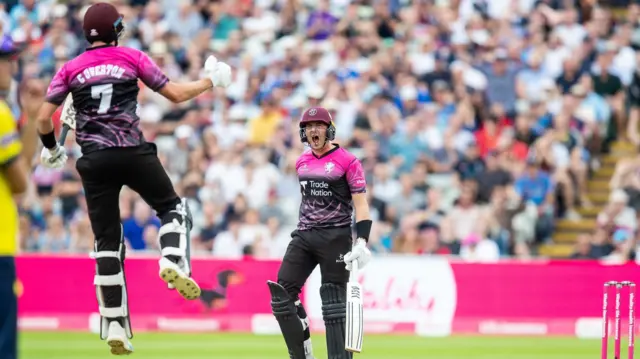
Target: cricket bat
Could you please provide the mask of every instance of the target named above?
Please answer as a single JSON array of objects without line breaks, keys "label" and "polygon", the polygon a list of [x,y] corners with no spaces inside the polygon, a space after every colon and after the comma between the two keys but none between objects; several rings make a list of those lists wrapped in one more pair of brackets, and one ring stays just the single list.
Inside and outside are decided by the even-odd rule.
[{"label": "cricket bat", "polygon": [[358,260],[352,262],[352,268],[347,286],[346,299],[347,297],[346,307],[345,350],[349,352],[358,353],[362,352],[363,330],[363,317],[362,288],[357,278],[358,270]]},{"label": "cricket bat", "polygon": [[63,126],[59,140],[59,145],[64,146],[66,139],[69,130],[75,130],[76,120],[76,113],[75,109],[73,105],[73,98],[71,92],[65,100],[61,114],[61,119]]}]

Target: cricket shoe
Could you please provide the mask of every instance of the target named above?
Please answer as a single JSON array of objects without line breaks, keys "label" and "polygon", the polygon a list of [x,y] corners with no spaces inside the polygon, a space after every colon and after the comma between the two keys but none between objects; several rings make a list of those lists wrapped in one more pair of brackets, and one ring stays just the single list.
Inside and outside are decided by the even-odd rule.
[{"label": "cricket shoe", "polygon": [[177,290],[181,296],[188,300],[194,300],[199,298],[201,293],[201,289],[195,281],[185,273],[179,265],[164,257],[159,260],[160,268],[159,276],[167,284],[169,288]]},{"label": "cricket shoe", "polygon": [[107,343],[111,348],[111,353],[114,355],[130,355],[133,351],[133,345],[129,341],[127,337],[124,329],[118,321],[110,321],[108,329]]}]

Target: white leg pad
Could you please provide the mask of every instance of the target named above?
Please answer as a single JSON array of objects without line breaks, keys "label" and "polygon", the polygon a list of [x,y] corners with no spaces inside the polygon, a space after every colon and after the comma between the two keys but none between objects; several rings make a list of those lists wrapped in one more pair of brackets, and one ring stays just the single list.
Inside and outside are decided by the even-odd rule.
[{"label": "white leg pad", "polygon": [[94,278],[94,285],[101,286],[124,286],[125,284],[123,274],[121,271],[119,274],[111,275],[95,275]]},{"label": "white leg pad", "polygon": [[160,229],[158,236],[160,241],[163,235],[170,233],[177,233],[180,239],[179,242],[179,247],[166,247],[162,248],[162,256],[174,255],[182,258],[186,256],[187,240],[187,229],[184,224],[180,224],[178,220],[174,219],[172,222],[164,224]]},{"label": "white leg pad", "polygon": [[[178,289],[185,298],[194,299],[194,296],[199,295],[199,289],[195,292],[191,285],[196,283],[191,279],[185,279],[191,277],[190,256],[190,231],[192,227],[192,219],[186,199],[183,198],[173,211],[172,210],[162,218],[163,224],[159,231],[158,240],[161,251],[162,258],[159,262],[160,266],[160,276],[166,282],[169,289]],[[188,287],[184,287],[187,282],[190,283]],[[167,257],[171,257],[170,261]]]},{"label": "white leg pad", "polygon": [[111,308],[100,307],[99,310],[101,317],[112,318],[125,317],[129,314],[128,313],[125,307]]},{"label": "white leg pad", "polygon": [[[98,263],[96,263],[96,274],[94,277],[94,285],[96,289],[96,296],[98,300],[99,310],[101,318],[101,326],[100,337],[104,340],[108,338],[111,319],[119,318],[123,318],[124,330],[128,338],[133,337],[129,315],[128,306],[128,300],[125,275],[122,260],[124,256],[125,247],[122,236],[118,251],[97,251],[97,243],[96,249],[90,256],[95,259],[102,258],[113,258],[119,261],[120,270],[117,274],[109,275],[99,275]],[[118,286],[122,287],[122,295],[120,307],[105,307],[103,289],[110,286]]]}]

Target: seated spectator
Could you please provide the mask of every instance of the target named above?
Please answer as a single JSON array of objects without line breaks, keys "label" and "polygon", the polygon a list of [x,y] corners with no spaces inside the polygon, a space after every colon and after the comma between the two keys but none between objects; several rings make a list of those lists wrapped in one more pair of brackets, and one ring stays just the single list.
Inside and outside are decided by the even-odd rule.
[{"label": "seated spectator", "polygon": [[484,238],[476,234],[470,234],[461,241],[460,256],[463,260],[470,262],[489,262],[496,261],[500,258],[500,254],[498,246],[494,241]]},{"label": "seated spectator", "polygon": [[459,160],[454,167],[462,186],[470,184],[475,185],[476,180],[480,174],[484,172],[486,166],[480,155],[476,142],[472,142],[467,147],[463,155]]},{"label": "seated spectator", "polygon": [[590,235],[582,234],[577,237],[577,240],[573,254],[571,256],[572,259],[592,259],[593,252],[591,244],[592,240]]},{"label": "seated spectator", "polygon": [[597,218],[598,225],[611,233],[619,229],[626,229],[635,232],[637,229],[637,219],[635,210],[627,205],[629,198],[627,194],[622,190],[617,189],[612,192],[609,198],[609,202]]},{"label": "seated spectator", "polygon": [[526,163],[526,171],[516,179],[514,184],[516,192],[523,201],[530,201],[540,208],[553,206],[553,197],[554,185],[548,173],[540,169],[539,162],[533,158],[529,158]]},{"label": "seated spectator", "polygon": [[425,196],[414,188],[412,178],[410,174],[406,173],[399,176],[400,177],[401,192],[394,198],[388,202],[389,206],[387,210],[387,218],[395,223],[399,223],[400,220],[410,214],[415,212],[416,210],[424,205]]},{"label": "seated spectator", "polygon": [[[514,220],[524,208],[524,205],[516,199],[510,197],[509,193],[513,192],[504,187],[495,187],[492,192],[489,204],[485,207],[484,220],[486,223],[486,230],[485,234],[487,238],[493,240],[498,245],[501,255],[509,255],[512,253],[515,241],[531,243],[535,235],[535,224],[536,218],[534,218],[528,223],[517,223],[521,226],[514,225]],[[525,222],[523,218],[519,218],[520,222]],[[520,228],[528,224],[528,228]],[[528,229],[527,234],[522,232]]]},{"label": "seated spectator", "polygon": [[447,255],[451,254],[451,250],[441,242],[439,228],[436,226],[427,223],[419,226],[418,243],[419,243],[416,250],[416,254],[429,255]]},{"label": "seated spectator", "polygon": [[393,252],[401,254],[417,254],[419,246],[418,240],[419,232],[416,226],[406,226],[405,228],[401,228],[398,235],[394,238],[393,243]]},{"label": "seated spectator", "polygon": [[611,237],[608,231],[603,228],[597,228],[594,233],[592,237],[591,244],[591,252],[590,257],[596,259],[605,257],[614,251],[614,247],[611,242]]},{"label": "seated spectator", "polygon": [[235,218],[230,218],[227,229],[217,235],[213,243],[212,252],[213,257],[228,259],[239,259],[243,257],[246,244],[242,242],[240,235],[241,223],[239,219]]},{"label": "seated spectator", "polygon": [[45,230],[41,232],[38,242],[38,246],[39,250],[50,253],[60,253],[67,252],[71,243],[71,237],[65,230],[62,217],[58,215],[53,215],[55,216],[48,217]]},{"label": "seated spectator", "polygon": [[627,160],[622,160],[617,162],[614,174],[610,182],[610,188],[615,189],[623,189],[628,196],[628,206],[632,208],[637,212],[640,210],[640,176],[638,176],[640,169],[640,162],[636,159],[631,159]]},{"label": "seated spectator", "polygon": [[264,224],[260,220],[259,212],[254,209],[249,209],[242,219],[242,224],[239,231],[240,242],[246,245],[253,245],[258,241],[262,242],[261,246],[255,245],[254,247],[254,252],[259,251],[267,257],[268,253],[265,248],[270,245],[271,239],[269,228]]},{"label": "seated spectator", "polygon": [[632,232],[628,230],[624,229],[619,229],[614,232],[612,237],[613,247],[613,251],[608,255],[602,258],[603,261],[608,264],[620,264],[625,263],[630,260],[635,260],[634,240]]},{"label": "seated spectator", "polygon": [[89,253],[94,251],[94,237],[88,215],[89,214],[83,213],[71,224],[70,233],[71,236],[70,251],[77,253]]},{"label": "seated spectator", "polygon": [[536,207],[536,232],[535,239],[538,241],[546,241],[551,235],[553,228],[554,200],[555,187],[548,173],[539,169],[539,164],[535,158],[529,158],[526,163],[526,171],[515,180],[515,190],[517,194],[524,203],[530,203]]},{"label": "seated spectator", "polygon": [[495,189],[501,189],[503,188],[512,182],[512,176],[508,171],[501,167],[498,157],[498,152],[492,151],[488,153],[485,161],[486,165],[486,169],[477,176],[478,188],[478,201],[482,203],[488,203]]},{"label": "seated spectator", "polygon": [[442,235],[445,243],[451,243],[454,249],[453,252],[458,253],[457,248],[461,240],[467,238],[474,233],[476,235],[485,233],[486,224],[483,215],[482,208],[475,203],[475,192],[473,188],[469,186],[464,186],[461,191],[460,195],[455,205],[448,213],[444,220],[447,224],[443,224],[442,231]]},{"label": "seated spectator", "polygon": [[[561,134],[555,130],[549,130],[540,138],[536,141],[535,148],[536,157],[546,168],[551,177],[552,182],[558,185],[560,190],[560,197],[563,201],[565,217],[569,219],[576,220],[580,218],[579,214],[575,210],[576,198],[575,185],[570,174],[571,157],[568,148],[559,141]],[[556,119],[561,119],[563,116],[557,116]],[[560,123],[565,120],[561,120],[557,122]]]},{"label": "seated spectator", "polygon": [[31,220],[29,216],[25,214],[20,214],[19,221],[20,250],[24,252],[35,252],[39,250],[38,245],[38,238],[34,234],[34,229]]},{"label": "seated spectator", "polygon": [[124,237],[128,244],[127,248],[131,250],[143,250],[147,249],[147,245],[144,240],[143,234],[147,226],[153,226],[160,228],[161,224],[159,219],[153,214],[151,208],[146,203],[139,199],[134,205],[133,216],[127,219],[123,223],[123,231]]},{"label": "seated spectator", "polygon": [[266,258],[275,259],[279,259],[283,257],[291,240],[291,233],[294,228],[288,227],[283,225],[277,216],[271,216],[266,220],[266,224],[269,230],[269,238],[271,238],[271,245],[265,247],[264,249]]}]

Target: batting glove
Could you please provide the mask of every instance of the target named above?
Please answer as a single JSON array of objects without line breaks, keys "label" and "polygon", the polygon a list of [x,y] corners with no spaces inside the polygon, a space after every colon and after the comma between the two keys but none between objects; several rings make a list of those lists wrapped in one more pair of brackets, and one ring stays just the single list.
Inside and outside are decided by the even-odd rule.
[{"label": "batting glove", "polygon": [[231,83],[231,76],[232,78],[231,67],[227,64],[217,60],[215,56],[209,56],[205,62],[204,67],[204,72],[205,76],[211,80],[214,86],[223,87],[228,87]]},{"label": "batting glove", "polygon": [[351,251],[347,253],[344,257],[344,261],[346,265],[346,270],[351,271],[352,269],[352,262],[357,260],[359,269],[363,268],[371,259],[372,254],[368,248],[364,239],[358,238],[353,246]]},{"label": "batting glove", "polygon": [[65,164],[68,158],[65,148],[61,146],[57,146],[52,149],[43,148],[40,156],[42,165],[48,168],[58,169],[62,168]]}]

